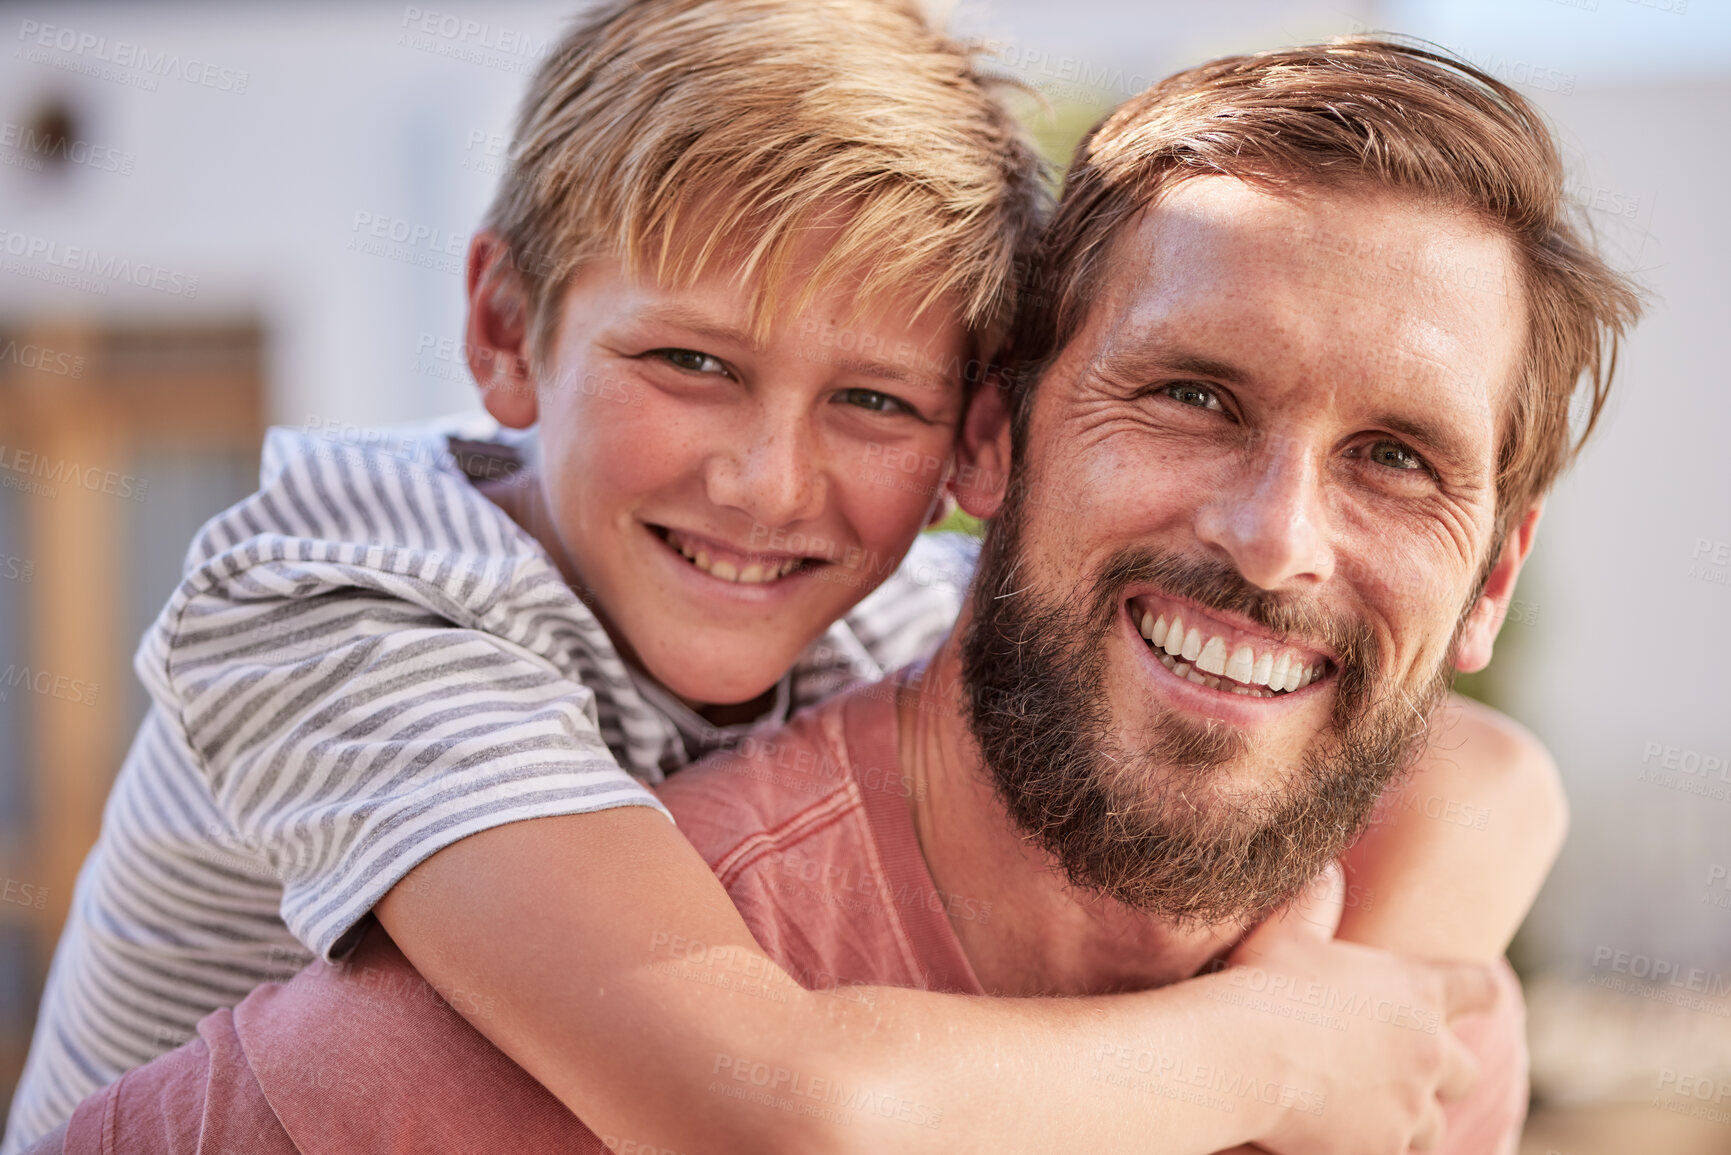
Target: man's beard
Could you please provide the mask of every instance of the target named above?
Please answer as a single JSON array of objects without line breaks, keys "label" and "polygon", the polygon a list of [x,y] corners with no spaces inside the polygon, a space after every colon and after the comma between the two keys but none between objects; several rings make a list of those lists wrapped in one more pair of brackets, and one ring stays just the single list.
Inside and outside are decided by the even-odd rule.
[{"label": "man's beard", "polygon": [[[972,621],[961,642],[971,728],[1002,801],[1018,828],[1055,858],[1073,885],[1180,924],[1250,922],[1288,901],[1356,839],[1383,794],[1421,752],[1430,716],[1450,684],[1461,626],[1435,669],[1413,689],[1392,684],[1374,632],[1301,599],[1256,589],[1227,564],[1138,549],[1121,552],[1094,578],[1092,590],[1057,600],[1030,584],[1021,567],[1022,496],[1015,486],[989,530],[974,585]],[[1107,638],[1118,630],[1124,589],[1143,583],[1217,611],[1240,614],[1275,635],[1327,644],[1336,657],[1333,720],[1296,759],[1259,749],[1244,731],[1162,707],[1127,747],[1117,739],[1105,684]],[[1262,758],[1265,786],[1231,787],[1225,768],[1252,755]]]}]

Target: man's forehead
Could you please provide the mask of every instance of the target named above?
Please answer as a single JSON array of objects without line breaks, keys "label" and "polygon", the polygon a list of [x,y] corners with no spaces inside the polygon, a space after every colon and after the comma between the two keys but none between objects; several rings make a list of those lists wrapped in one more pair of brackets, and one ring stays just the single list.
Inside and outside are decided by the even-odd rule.
[{"label": "man's forehead", "polygon": [[[1510,290],[1512,251],[1504,239],[1479,223],[1390,195],[1339,194],[1273,195],[1226,177],[1185,181],[1134,221],[1115,246],[1080,342],[1094,367],[1123,368],[1151,358],[1172,369],[1175,361],[1215,361],[1221,370],[1272,385],[1312,376],[1356,384],[1394,384],[1488,419],[1515,376],[1523,335],[1521,298]],[[1203,374],[1231,383],[1234,377],[1220,372]]]}]

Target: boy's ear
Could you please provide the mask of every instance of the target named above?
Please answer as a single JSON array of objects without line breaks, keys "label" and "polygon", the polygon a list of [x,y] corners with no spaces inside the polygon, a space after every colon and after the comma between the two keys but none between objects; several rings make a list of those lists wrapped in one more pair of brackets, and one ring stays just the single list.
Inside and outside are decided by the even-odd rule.
[{"label": "boy's ear", "polygon": [[1491,660],[1494,642],[1507,615],[1520,571],[1531,550],[1543,509],[1543,501],[1539,500],[1531,506],[1504,543],[1502,552],[1488,578],[1478,601],[1472,608],[1456,657],[1457,669],[1465,673],[1473,673],[1485,668]]},{"label": "boy's ear", "polygon": [[466,263],[468,309],[465,333],[466,360],[479,387],[488,412],[507,427],[526,428],[534,424],[538,416],[535,386],[528,359],[528,307],[526,290],[503,239],[491,230],[482,230],[471,241]]},{"label": "boy's ear", "polygon": [[959,504],[970,515],[983,520],[992,517],[1001,506],[1006,492],[1011,458],[1011,428],[1007,388],[1000,378],[994,375],[982,383],[975,393],[964,417],[957,453],[957,470],[952,486]]}]

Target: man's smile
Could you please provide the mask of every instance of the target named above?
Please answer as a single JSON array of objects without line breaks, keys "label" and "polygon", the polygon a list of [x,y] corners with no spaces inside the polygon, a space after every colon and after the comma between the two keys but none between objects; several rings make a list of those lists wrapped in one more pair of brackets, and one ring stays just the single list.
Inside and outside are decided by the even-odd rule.
[{"label": "man's smile", "polygon": [[1177,676],[1210,690],[1254,698],[1285,697],[1330,676],[1337,665],[1317,649],[1274,637],[1204,611],[1194,603],[1152,593],[1140,593],[1125,603],[1129,620],[1163,666]]}]

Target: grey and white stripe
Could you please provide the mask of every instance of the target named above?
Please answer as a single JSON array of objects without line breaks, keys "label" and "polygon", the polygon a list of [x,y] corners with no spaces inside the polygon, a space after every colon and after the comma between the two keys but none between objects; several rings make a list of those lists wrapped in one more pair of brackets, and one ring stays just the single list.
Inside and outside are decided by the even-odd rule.
[{"label": "grey and white stripe", "polygon": [[853,682],[876,677],[930,650],[954,620],[973,560],[967,544],[927,537],[883,586],[807,650],[783,685],[773,714],[743,727],[713,728],[654,686],[641,685],[536,542],[472,487],[444,430],[374,437],[349,445],[303,431],[275,429],[266,438],[260,492],[210,521],[190,548],[182,582],[139,648],[135,667],[154,701],[107,801],[101,837],[82,868],[0,1154],[16,1152],[66,1118],[81,1099],[133,1067],[188,1040],[198,1019],[317,958],[339,958],[376,902],[417,863],[463,836],[520,819],[659,803],[643,784]]}]

